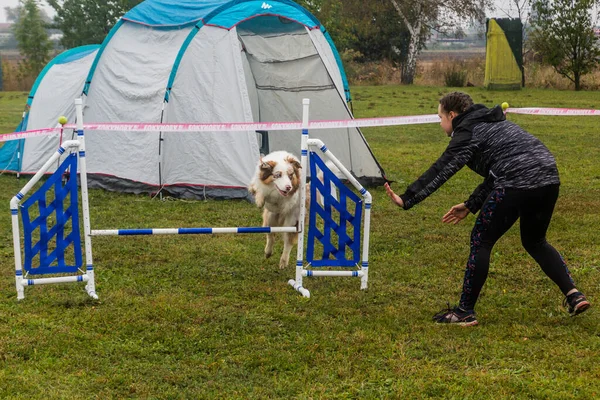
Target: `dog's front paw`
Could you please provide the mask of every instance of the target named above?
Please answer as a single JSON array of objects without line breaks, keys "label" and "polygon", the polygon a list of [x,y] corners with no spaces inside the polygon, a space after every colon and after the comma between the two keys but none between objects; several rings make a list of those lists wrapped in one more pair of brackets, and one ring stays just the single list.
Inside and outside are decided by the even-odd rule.
[{"label": "dog's front paw", "polygon": [[279,268],[281,269],[285,269],[288,265],[289,261],[289,259],[285,259],[283,256],[280,260],[279,264]]},{"label": "dog's front paw", "polygon": [[264,252],[266,260],[267,259],[271,257],[272,255],[272,248],[269,248],[269,246],[266,246]]}]

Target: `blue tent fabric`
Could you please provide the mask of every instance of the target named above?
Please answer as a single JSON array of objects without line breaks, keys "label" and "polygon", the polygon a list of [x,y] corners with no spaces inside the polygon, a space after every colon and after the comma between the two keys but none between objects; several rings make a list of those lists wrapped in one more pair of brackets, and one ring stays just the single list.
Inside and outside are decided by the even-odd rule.
[{"label": "blue tent fabric", "polygon": [[295,21],[311,28],[319,27],[319,23],[311,18],[306,12],[303,12],[297,8],[284,3],[273,3],[272,8],[264,8],[265,2],[259,1],[251,1],[243,4],[232,7],[222,11],[218,14],[214,16],[209,16],[205,21],[206,24],[214,25],[228,29],[252,17],[268,15],[278,16]]},{"label": "blue tent fabric", "polygon": [[124,15],[123,19],[136,23],[155,27],[164,26],[168,26],[179,27],[194,24],[201,20],[215,10],[224,5],[233,2],[230,0],[148,0],[141,3]]},{"label": "blue tent fabric", "polygon": [[[13,171],[17,172],[20,171],[19,160],[16,155],[22,148],[24,144],[24,139],[6,141],[0,149],[0,171]],[[24,119],[18,126],[14,132],[20,132],[24,130],[22,128]]]},{"label": "blue tent fabric", "polygon": [[276,15],[291,19],[310,27],[314,27],[319,25],[318,21],[307,11],[294,2],[286,0],[166,0],[146,0],[124,15],[123,19],[132,22],[155,27],[180,27],[195,24],[200,21],[229,29],[245,19],[261,15]]}]

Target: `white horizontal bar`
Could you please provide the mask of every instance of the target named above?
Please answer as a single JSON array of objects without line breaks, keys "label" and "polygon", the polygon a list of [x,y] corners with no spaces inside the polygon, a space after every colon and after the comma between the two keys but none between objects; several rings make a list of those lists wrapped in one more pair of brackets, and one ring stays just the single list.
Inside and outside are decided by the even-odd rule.
[{"label": "white horizontal bar", "polygon": [[220,234],[227,233],[232,234],[255,233],[297,233],[298,231],[296,227],[225,227],[221,228],[174,228],[142,229],[124,229],[102,230],[91,230],[91,236],[110,236],[149,235],[161,235],[206,234]]},{"label": "white horizontal bar", "polygon": [[68,276],[48,278],[28,279],[22,279],[22,285],[25,286],[37,285],[48,284],[60,283],[77,282],[87,282],[88,278],[87,274],[82,274],[84,275]]}]

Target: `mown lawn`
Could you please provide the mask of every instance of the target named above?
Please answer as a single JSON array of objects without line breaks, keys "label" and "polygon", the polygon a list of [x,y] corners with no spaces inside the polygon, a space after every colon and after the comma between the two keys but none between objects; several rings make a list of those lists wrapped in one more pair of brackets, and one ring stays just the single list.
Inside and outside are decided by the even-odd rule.
[{"label": "mown lawn", "polygon": [[[407,212],[392,206],[381,187],[372,189],[373,203],[369,290],[359,291],[359,280],[334,278],[306,278],[312,297],[306,300],[286,284],[294,269],[278,270],[277,258],[263,259],[264,236],[236,235],[168,237],[93,237],[94,259],[100,301],[90,301],[80,284],[27,287],[25,300],[16,302],[9,200],[27,182],[5,174],[0,177],[5,212],[0,217],[0,365],[0,398],[90,399],[321,398],[591,399],[600,396],[600,295],[600,164],[600,119],[596,117],[551,117],[508,115],[546,143],[556,156],[562,179],[561,194],[547,239],[563,254],[580,289],[585,292],[594,306],[583,315],[571,319],[563,307],[560,292],[521,247],[517,225],[495,246],[489,277],[477,308],[480,325],[473,328],[439,326],[430,321],[433,314],[459,297],[473,215],[457,226],[441,224],[441,217],[452,205],[465,200],[481,179],[466,168],[424,202]],[[184,201],[155,199],[93,190],[90,196],[93,229],[159,227],[260,225],[260,211],[252,204],[241,201]],[[375,155],[399,191],[436,160],[448,141],[438,125],[363,129]],[[435,114],[438,99],[448,88],[390,86],[353,88],[356,117]],[[513,107],[555,107],[600,108],[600,97],[594,92],[531,90],[497,93],[469,87],[473,99],[491,106],[506,101]],[[9,133],[18,123],[27,95],[19,93],[0,93],[0,131]]]}]

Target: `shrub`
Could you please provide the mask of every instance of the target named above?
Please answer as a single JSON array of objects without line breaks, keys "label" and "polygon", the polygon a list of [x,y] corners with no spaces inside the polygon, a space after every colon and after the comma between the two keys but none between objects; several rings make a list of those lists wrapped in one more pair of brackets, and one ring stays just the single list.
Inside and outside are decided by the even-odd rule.
[{"label": "shrub", "polygon": [[29,91],[37,77],[33,75],[24,68],[22,64],[13,60],[2,60],[2,70],[3,90],[8,91]]},{"label": "shrub", "polygon": [[428,55],[419,60],[417,74],[415,80],[415,84],[429,86],[440,86],[444,85],[449,86],[448,79],[445,78],[452,71],[458,71],[465,75],[465,79],[460,79],[456,85],[460,86],[479,86],[483,85],[485,70],[485,55],[470,56],[463,59],[445,56],[434,57]]},{"label": "shrub", "polygon": [[445,86],[450,87],[465,87],[467,80],[467,71],[464,69],[455,68],[455,65],[451,69],[444,72],[444,80]]}]

